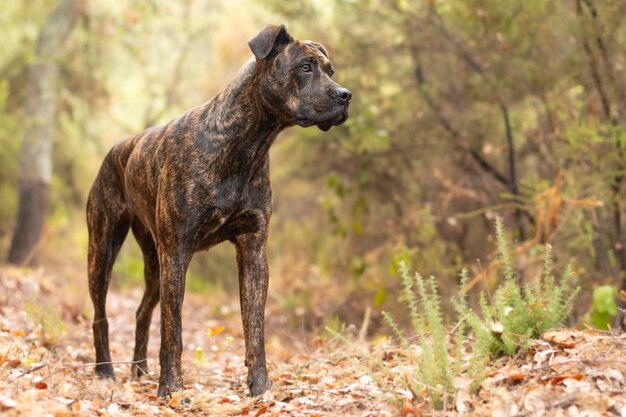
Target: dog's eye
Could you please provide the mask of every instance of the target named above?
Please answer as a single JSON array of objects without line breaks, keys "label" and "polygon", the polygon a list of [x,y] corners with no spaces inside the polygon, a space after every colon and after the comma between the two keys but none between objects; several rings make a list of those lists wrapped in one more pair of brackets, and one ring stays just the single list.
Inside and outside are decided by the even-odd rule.
[{"label": "dog's eye", "polygon": [[303,72],[307,73],[312,71],[312,66],[309,64],[304,64],[300,66],[300,70]]},{"label": "dog's eye", "polygon": [[334,74],[336,72],[332,69],[331,68],[328,72],[328,73],[331,78]]}]

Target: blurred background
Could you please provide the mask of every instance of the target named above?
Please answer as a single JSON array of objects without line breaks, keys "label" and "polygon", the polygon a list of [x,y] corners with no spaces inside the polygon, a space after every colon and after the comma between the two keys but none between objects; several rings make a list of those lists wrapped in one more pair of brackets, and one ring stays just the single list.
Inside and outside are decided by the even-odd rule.
[{"label": "blurred background", "polygon": [[[456,292],[461,268],[469,268],[472,288],[495,286],[493,224],[496,216],[502,216],[515,249],[520,277],[527,282],[540,270],[544,244],[551,243],[559,270],[571,262],[582,291],[571,323],[579,322],[592,305],[591,290],[601,285],[622,289],[626,270],[625,232],[626,174],[626,3],[622,0],[312,0],[296,2],[283,0],[132,0],[111,2],[91,0],[5,0],[0,3],[0,250],[1,261],[24,266],[40,266],[59,274],[66,289],[90,311],[86,289],[86,228],[84,216],[86,196],[105,153],[121,138],[166,121],[207,100],[228,83],[251,54],[246,43],[267,23],[285,23],[294,38],[318,40],[327,47],[337,70],[335,78],[354,93],[349,122],[326,133],[295,127],[283,132],[271,151],[274,210],[269,245],[270,275],[269,316],[286,326],[314,331],[343,323],[359,325],[371,312],[370,333],[378,330],[381,310],[399,310],[397,263],[403,259],[423,275],[436,275],[444,299]],[[227,243],[195,257],[188,272],[187,291],[203,294],[211,308],[219,309],[224,299],[237,300],[237,272],[233,246]],[[132,239],[127,240],[115,266],[112,286],[122,291],[143,285],[141,253]]]}]

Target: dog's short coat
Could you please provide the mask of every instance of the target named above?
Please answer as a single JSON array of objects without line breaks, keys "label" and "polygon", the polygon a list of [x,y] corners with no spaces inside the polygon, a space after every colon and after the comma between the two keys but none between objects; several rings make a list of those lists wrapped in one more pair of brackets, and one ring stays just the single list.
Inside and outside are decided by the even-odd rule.
[{"label": "dog's short coat", "polygon": [[97,374],[113,377],[108,339],[108,323],[105,310],[106,296],[114,261],[130,227],[143,253],[146,290],[136,314],[137,321],[133,373],[138,376],[147,372],[147,343],[152,311],[161,300],[161,333],[159,395],[164,396],[182,388],[181,359],[182,348],[181,315],[187,267],[193,254],[227,240],[236,246],[239,275],[241,308],[246,348],[245,363],[248,368],[247,382],[251,395],[259,395],[269,388],[264,345],[264,311],[268,282],[268,270],[265,248],[272,209],[268,151],[280,131],[292,125],[308,126],[315,125],[325,131],[346,121],[351,93],[330,79],[334,70],[324,47],[316,42],[294,40],[283,26],[268,25],[248,43],[255,56],[244,65],[234,80],[211,100],[162,126],[150,128],[115,145],[106,156],[88,197],[87,218],[89,233],[88,264],[89,289],[95,312],[93,327]]}]

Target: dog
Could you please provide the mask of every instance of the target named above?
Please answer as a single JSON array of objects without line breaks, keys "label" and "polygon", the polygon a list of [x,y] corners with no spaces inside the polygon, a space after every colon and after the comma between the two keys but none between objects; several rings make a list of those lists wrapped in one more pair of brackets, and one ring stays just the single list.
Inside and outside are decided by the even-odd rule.
[{"label": "dog", "polygon": [[186,270],[193,254],[225,241],[231,241],[236,247],[239,275],[240,299],[246,351],[245,364],[248,369],[247,384],[251,397],[263,394],[271,384],[267,373],[264,340],[264,310],[268,285],[268,267],[265,250],[272,208],[268,151],[280,131],[295,124],[306,127],[315,125],[325,132],[347,120],[352,93],[332,80],[334,70],[326,49],[317,42],[295,40],[282,25],[268,25],[247,43],[254,55],[240,70],[234,80],[211,100],[160,126],[150,128],[115,145],[106,156],[89,194],[87,203],[89,292],[94,308],[93,329],[97,375],[113,378],[105,304],[113,264],[127,233],[131,230],[141,249],[144,261],[145,293],[136,314],[136,336],[132,373],[138,377],[147,373],[147,345],[152,312],[160,300],[161,326],[159,396],[166,396],[183,388],[181,365],[182,341],[181,311],[184,295]]}]

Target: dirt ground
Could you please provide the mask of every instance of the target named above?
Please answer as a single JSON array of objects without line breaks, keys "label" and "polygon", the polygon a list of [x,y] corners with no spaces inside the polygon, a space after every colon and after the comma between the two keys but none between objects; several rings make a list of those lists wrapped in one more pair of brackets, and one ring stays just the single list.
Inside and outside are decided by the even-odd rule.
[{"label": "dirt ground", "polygon": [[[183,321],[184,339],[183,367],[185,390],[168,399],[156,398],[159,312],[153,319],[149,349],[150,374],[140,380],[130,379],[130,364],[134,340],[134,313],[141,295],[141,291],[111,292],[108,301],[112,352],[117,381],[101,380],[94,376],[92,339],[87,298],[68,297],[59,277],[39,271],[0,267],[0,414],[4,416],[400,416],[440,415],[511,416],[626,416],[626,335],[572,330],[553,331],[533,343],[531,349],[495,364],[476,394],[468,392],[471,381],[460,375],[457,379],[459,390],[453,404],[448,404],[445,411],[433,411],[423,393],[412,392],[401,384],[402,375],[411,375],[411,364],[399,348],[379,341],[363,341],[358,350],[332,338],[312,338],[286,328],[273,327],[268,330],[268,354],[272,387],[263,397],[252,399],[246,396],[243,338],[236,301],[222,306],[218,314],[212,313],[203,297],[191,295],[186,296]],[[388,367],[387,373],[369,369],[364,364],[374,356]]]},{"label": "dirt ground", "polygon": [[300,335],[281,331],[281,337],[268,337],[267,351],[273,388],[261,398],[250,399],[245,391],[244,344],[237,303],[221,306],[222,317],[210,317],[208,306],[201,296],[186,294],[183,316],[184,341],[183,364],[185,390],[166,400],[155,397],[158,377],[159,316],[157,308],[154,315],[149,346],[149,366],[152,373],[140,380],[130,379],[130,364],[134,342],[134,314],[141,296],[140,289],[122,293],[111,290],[107,303],[111,341],[111,350],[117,377],[116,381],[101,380],[94,376],[93,367],[94,356],[90,321],[81,310],[64,299],[56,277],[37,271],[0,268],[0,394],[0,413],[9,416],[69,415],[84,416],[158,416],[165,415],[214,416],[259,416],[264,415],[319,416],[389,416],[397,414],[392,403],[384,400],[381,390],[364,371],[347,364],[346,352],[337,348],[337,343],[320,339],[312,347],[304,343]]}]

